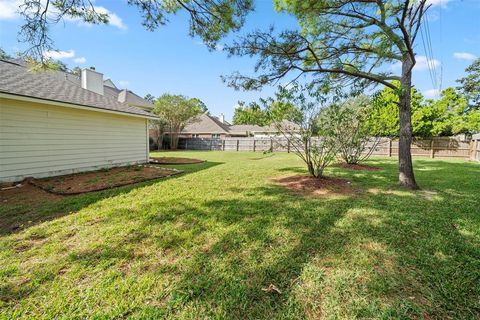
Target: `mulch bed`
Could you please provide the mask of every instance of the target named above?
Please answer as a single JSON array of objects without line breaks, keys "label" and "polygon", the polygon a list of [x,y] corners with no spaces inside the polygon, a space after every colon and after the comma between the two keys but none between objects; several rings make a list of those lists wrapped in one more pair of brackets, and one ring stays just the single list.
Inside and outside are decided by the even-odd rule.
[{"label": "mulch bed", "polygon": [[202,163],[205,161],[203,160],[195,159],[191,158],[171,157],[150,157],[150,163],[155,164],[193,164]]},{"label": "mulch bed", "polygon": [[363,164],[352,164],[342,163],[338,163],[334,165],[337,167],[354,170],[361,171],[377,171],[381,170],[381,168],[367,165]]},{"label": "mulch bed", "polygon": [[313,196],[323,196],[348,195],[353,193],[351,184],[348,180],[340,178],[332,177],[315,178],[310,176],[305,176],[292,176],[273,179],[275,183],[288,189],[297,194]]},{"label": "mulch bed", "polygon": [[155,179],[173,176],[183,172],[178,170],[161,168],[153,166],[137,165],[132,166],[118,167],[96,171],[66,175],[40,179],[28,179],[29,183],[51,193],[61,195],[71,195],[80,194],[88,192],[97,191],[113,188]]}]

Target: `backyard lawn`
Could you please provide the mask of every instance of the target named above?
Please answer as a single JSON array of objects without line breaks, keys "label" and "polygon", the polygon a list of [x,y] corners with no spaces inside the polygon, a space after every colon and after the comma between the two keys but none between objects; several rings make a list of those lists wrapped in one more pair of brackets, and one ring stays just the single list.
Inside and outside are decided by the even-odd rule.
[{"label": "backyard lawn", "polygon": [[367,164],[381,168],[377,171],[358,171],[337,167],[327,168],[327,175],[349,180],[349,192],[313,195],[288,190],[277,182],[282,177],[307,173],[303,165],[294,155],[233,152],[170,152],[151,155],[189,157],[208,161],[203,163],[164,166],[184,170],[182,175],[114,189],[72,196],[45,195],[27,196],[21,204],[2,199],[0,210],[0,319],[23,318],[47,319],[58,318],[207,319],[352,319],[357,318],[392,319],[472,319],[480,317],[480,164],[459,161],[415,160],[416,176],[423,191],[411,192],[397,187],[397,163],[395,159],[372,159]]}]

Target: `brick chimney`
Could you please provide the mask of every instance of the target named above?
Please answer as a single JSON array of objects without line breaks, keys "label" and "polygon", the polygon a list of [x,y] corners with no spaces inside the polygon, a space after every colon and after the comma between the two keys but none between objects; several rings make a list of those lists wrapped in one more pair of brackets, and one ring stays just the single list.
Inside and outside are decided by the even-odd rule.
[{"label": "brick chimney", "polygon": [[94,67],[92,67],[88,69],[83,69],[81,72],[81,86],[82,88],[96,93],[102,95],[104,95],[104,93],[103,74],[96,71]]}]

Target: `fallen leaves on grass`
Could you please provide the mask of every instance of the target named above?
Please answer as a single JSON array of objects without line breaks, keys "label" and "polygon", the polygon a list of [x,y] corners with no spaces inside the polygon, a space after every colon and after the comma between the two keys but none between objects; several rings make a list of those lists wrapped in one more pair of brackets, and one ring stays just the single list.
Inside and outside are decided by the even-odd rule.
[{"label": "fallen leaves on grass", "polygon": [[271,284],[265,288],[262,288],[261,290],[268,293],[274,293],[281,294],[281,291],[273,284]]}]

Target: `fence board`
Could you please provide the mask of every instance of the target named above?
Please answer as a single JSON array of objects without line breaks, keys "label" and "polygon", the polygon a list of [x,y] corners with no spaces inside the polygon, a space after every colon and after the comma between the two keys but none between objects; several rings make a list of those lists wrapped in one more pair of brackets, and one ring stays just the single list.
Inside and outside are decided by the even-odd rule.
[{"label": "fence board", "polygon": [[[286,138],[277,137],[273,138],[233,137],[228,137],[223,139],[193,138],[180,138],[179,143],[179,149],[198,150],[246,151],[263,152],[267,151],[282,152],[295,152],[295,146],[291,145]],[[474,140],[467,142],[453,138],[445,137],[438,137],[429,139],[414,140],[411,147],[412,156],[419,157],[468,159],[480,161],[480,140]],[[397,156],[399,148],[398,140],[393,140],[389,138],[381,138],[372,153],[375,156]],[[367,150],[371,147],[374,142],[370,141],[367,145]]]}]

